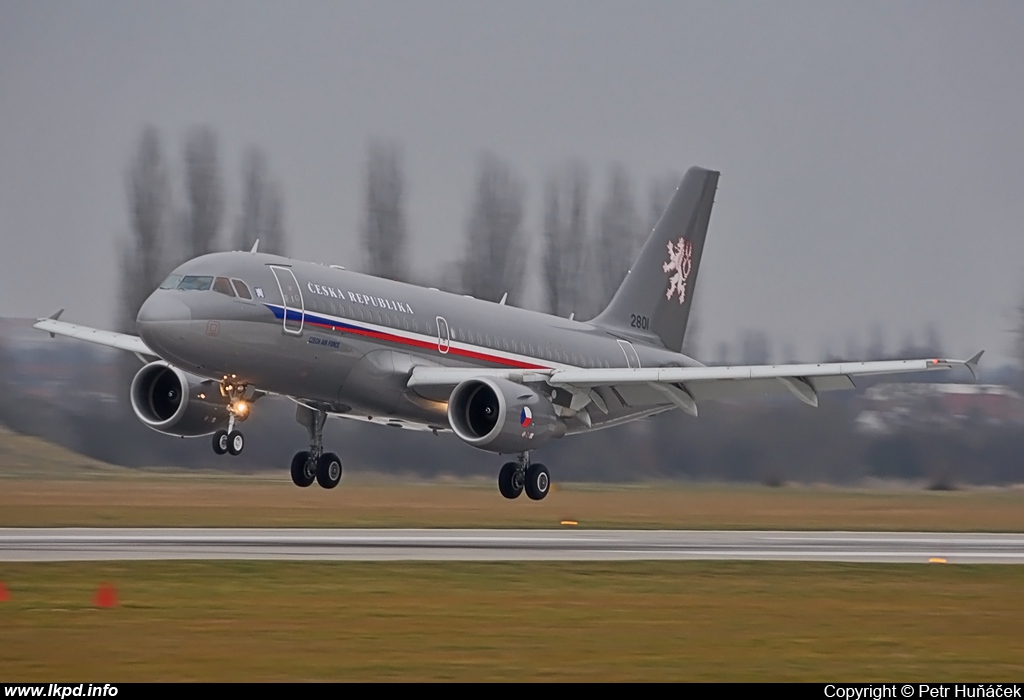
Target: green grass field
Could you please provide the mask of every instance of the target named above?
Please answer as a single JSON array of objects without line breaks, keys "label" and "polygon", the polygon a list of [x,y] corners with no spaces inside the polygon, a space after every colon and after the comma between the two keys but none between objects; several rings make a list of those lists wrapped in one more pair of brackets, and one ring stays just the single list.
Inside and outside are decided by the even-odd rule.
[{"label": "green grass field", "polygon": [[[907,679],[992,681],[1018,678],[1024,659],[1020,604],[1024,567],[694,562],[628,563],[291,563],[155,562],[114,564],[0,564],[11,597],[0,605],[0,676],[6,681],[220,680],[225,681],[330,680],[642,680],[706,680],[900,681]],[[114,583],[120,596],[117,608],[93,608],[92,597],[100,582]]]},{"label": "green grass field", "polygon": [[[1024,566],[910,565],[725,562],[555,563],[340,563],[224,562],[0,563],[0,579],[10,594],[0,605],[0,680],[12,681],[279,680],[620,680],[991,681],[1017,678],[1024,663],[1024,638],[1020,634]],[[994,489],[934,492],[915,490],[665,484],[624,487],[559,484],[544,502],[504,501],[490,478],[468,484],[408,482],[354,475],[333,491],[295,488],[284,474],[267,476],[131,471],[103,465],[24,438],[0,435],[0,526],[283,526],[556,527],[565,518],[579,521],[579,528],[612,527],[1023,531],[1024,490]],[[104,581],[115,585],[120,604],[107,609],[93,607],[93,594]]]},{"label": "green grass field", "polygon": [[561,520],[578,520],[580,527],[734,529],[910,530],[1024,531],[1024,490],[979,490],[948,492],[860,490],[800,487],[774,488],[750,486],[657,484],[627,487],[556,484],[546,500],[533,503],[524,496],[514,501],[503,500],[489,480],[467,485],[445,483],[345,482],[332,492],[317,488],[299,489],[286,480],[240,476],[134,474],[129,478],[108,477],[79,480],[0,478],[0,526],[176,526],[327,527],[558,527]]}]

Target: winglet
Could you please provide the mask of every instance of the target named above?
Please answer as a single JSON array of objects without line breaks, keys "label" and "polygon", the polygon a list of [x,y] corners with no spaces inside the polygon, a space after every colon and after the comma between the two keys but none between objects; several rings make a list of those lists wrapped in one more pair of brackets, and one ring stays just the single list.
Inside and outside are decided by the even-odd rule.
[{"label": "winglet", "polygon": [[254,253],[258,252],[259,239],[256,239],[253,246],[249,252]]},{"label": "winglet", "polygon": [[[64,311],[63,307],[47,317],[47,319],[52,320],[58,320]],[[49,334],[51,338],[55,338],[57,334],[50,332]]]},{"label": "winglet", "polygon": [[977,381],[978,377],[978,367],[980,359],[985,351],[983,350],[977,353],[964,363],[967,368],[971,373],[974,380]]}]

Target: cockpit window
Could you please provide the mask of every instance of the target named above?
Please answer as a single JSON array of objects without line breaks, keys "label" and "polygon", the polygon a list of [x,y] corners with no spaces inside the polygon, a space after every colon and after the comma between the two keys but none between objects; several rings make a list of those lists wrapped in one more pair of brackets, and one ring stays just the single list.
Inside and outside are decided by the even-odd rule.
[{"label": "cockpit window", "polygon": [[182,279],[182,275],[175,274],[171,274],[159,287],[161,289],[172,289],[176,288]]},{"label": "cockpit window", "polygon": [[232,297],[236,296],[235,295],[231,285],[227,278],[219,277],[214,279],[213,287],[213,291]]},{"label": "cockpit window", "polygon": [[179,290],[193,290],[202,291],[209,290],[213,282],[213,276],[193,276],[184,276],[178,286]]},{"label": "cockpit window", "polygon": [[233,279],[232,282],[234,286],[236,292],[239,297],[245,299],[252,299],[250,292],[246,284],[242,281],[237,279]]}]

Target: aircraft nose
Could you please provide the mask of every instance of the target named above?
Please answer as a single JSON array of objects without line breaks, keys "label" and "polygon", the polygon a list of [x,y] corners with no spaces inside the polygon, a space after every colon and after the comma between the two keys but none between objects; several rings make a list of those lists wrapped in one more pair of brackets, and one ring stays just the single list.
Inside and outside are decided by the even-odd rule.
[{"label": "aircraft nose", "polygon": [[181,301],[163,292],[158,291],[150,296],[143,304],[138,313],[137,320],[140,323],[175,321],[187,321],[192,319],[190,308]]}]

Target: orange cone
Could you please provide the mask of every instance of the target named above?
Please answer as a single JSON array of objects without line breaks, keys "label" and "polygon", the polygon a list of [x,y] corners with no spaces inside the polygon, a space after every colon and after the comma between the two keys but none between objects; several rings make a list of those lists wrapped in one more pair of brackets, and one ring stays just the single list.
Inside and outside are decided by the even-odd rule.
[{"label": "orange cone", "polygon": [[9,600],[9,592],[5,582],[0,581],[0,602],[5,602]]},{"label": "orange cone", "polygon": [[99,586],[94,597],[94,604],[96,607],[107,608],[113,607],[117,605],[117,596],[114,587],[108,583],[104,583]]}]

